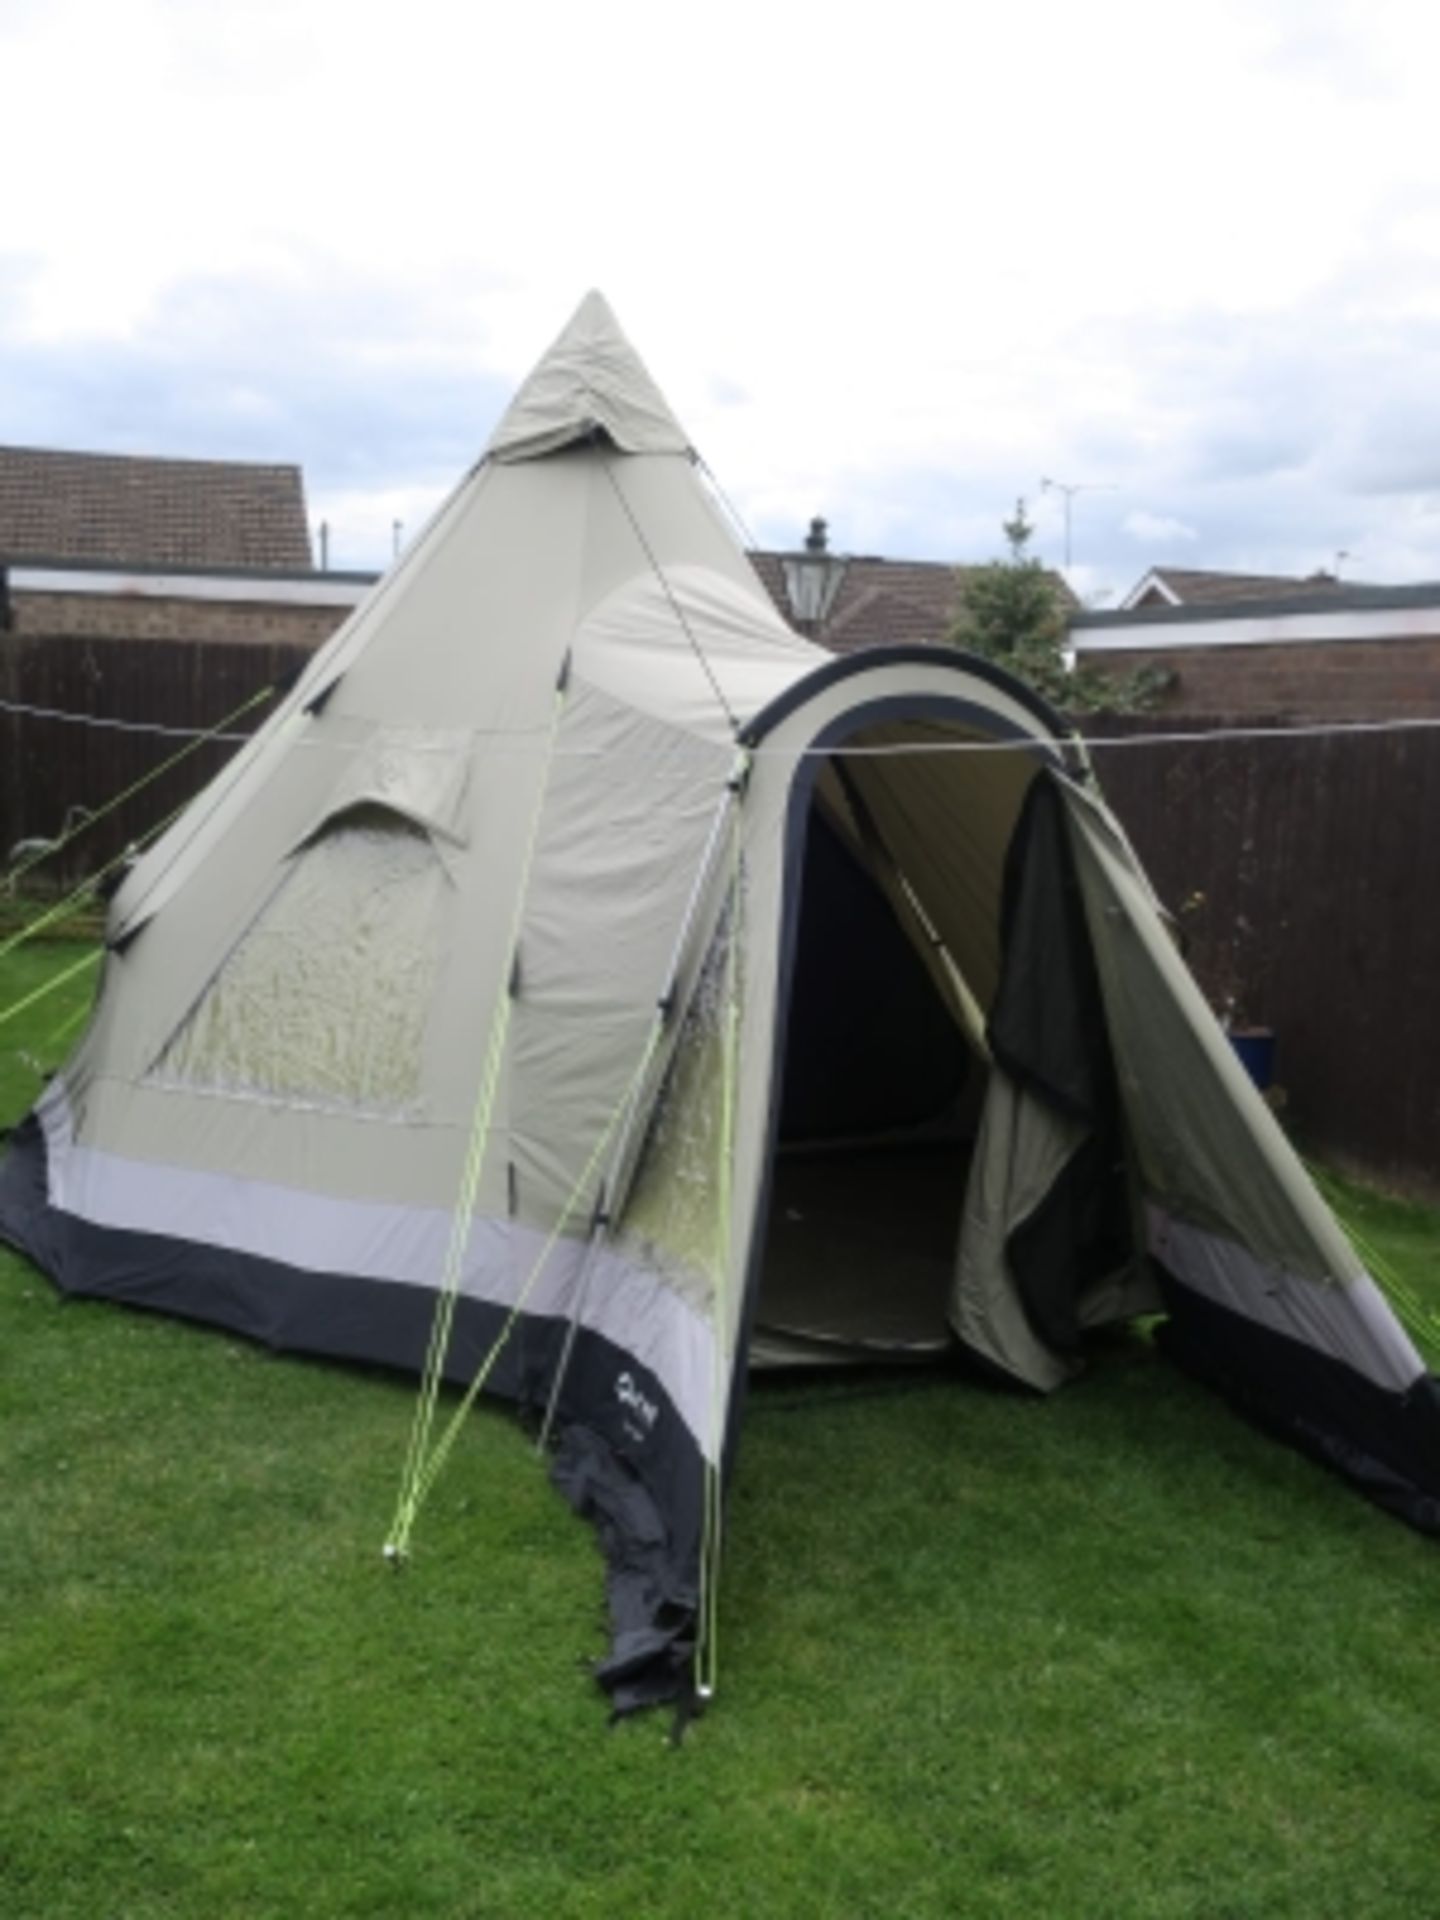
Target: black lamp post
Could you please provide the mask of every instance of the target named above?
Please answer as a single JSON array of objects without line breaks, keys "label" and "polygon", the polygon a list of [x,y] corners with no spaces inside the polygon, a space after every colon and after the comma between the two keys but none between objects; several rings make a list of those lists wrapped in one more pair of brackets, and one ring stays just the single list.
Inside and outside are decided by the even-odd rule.
[{"label": "black lamp post", "polygon": [[812,519],[803,552],[782,556],[782,565],[793,623],[802,631],[814,635],[821,631],[832,609],[845,573],[846,560],[829,552],[827,522],[819,516]]}]

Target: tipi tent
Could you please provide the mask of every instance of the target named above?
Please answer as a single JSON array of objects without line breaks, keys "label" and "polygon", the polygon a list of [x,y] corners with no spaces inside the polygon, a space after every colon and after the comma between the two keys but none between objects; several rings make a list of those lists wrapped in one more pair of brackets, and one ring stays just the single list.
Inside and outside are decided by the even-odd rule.
[{"label": "tipi tent", "polygon": [[779,620],[701,479],[689,443],[600,298],[592,294],[519,393],[487,450],[413,548],[315,660],[266,727],[129,874],[111,905],[103,986],[87,1036],[16,1135],[0,1173],[0,1232],[67,1288],[215,1322],[276,1346],[475,1378],[544,1416],[564,1488],[598,1522],[611,1559],[616,1646],[601,1675],[623,1709],[703,1680],[724,1506],[748,1365],[965,1350],[1007,1376],[1048,1391],[1076,1370],[1086,1327],[1157,1310],[1176,1358],[1418,1525],[1440,1531],[1440,1409],[1434,1383],[1235,1061],[1176,955],[1136,862],[1054,713],[1001,671],[949,649],[904,647],[832,659]]}]

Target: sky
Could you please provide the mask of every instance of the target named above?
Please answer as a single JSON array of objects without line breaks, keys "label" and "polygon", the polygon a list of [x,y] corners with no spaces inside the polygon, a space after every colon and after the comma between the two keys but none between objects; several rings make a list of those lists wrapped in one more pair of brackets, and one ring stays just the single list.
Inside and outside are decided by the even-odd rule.
[{"label": "sky", "polygon": [[599,286],[756,542],[787,548],[823,513],[838,551],[971,562],[995,557],[1016,498],[1026,499],[1040,558],[1063,564],[1068,500],[1072,583],[1097,605],[1120,599],[1152,564],[1440,580],[1440,148],[1434,104],[1440,13],[1430,0],[1029,0],[1029,4],[650,4],[645,0],[495,6],[446,0],[0,0],[8,190],[0,203],[0,443],[299,463],[335,567],[382,567],[477,457],[512,391],[590,287]]}]

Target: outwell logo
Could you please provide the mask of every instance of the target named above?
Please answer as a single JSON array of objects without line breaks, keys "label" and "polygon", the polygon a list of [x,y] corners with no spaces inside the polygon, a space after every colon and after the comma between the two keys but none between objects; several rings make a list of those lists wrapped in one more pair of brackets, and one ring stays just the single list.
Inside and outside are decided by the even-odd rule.
[{"label": "outwell logo", "polygon": [[[634,1413],[643,1424],[646,1432],[653,1429],[659,1413],[658,1406],[642,1392],[629,1372],[625,1371],[618,1376],[615,1385],[616,1396],[621,1406]],[[637,1433],[635,1437],[643,1437]]]}]

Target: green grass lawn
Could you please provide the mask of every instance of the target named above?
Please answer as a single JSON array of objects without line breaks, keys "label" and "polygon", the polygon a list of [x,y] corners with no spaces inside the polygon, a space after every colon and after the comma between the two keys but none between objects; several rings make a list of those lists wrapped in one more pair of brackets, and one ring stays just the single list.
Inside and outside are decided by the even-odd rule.
[{"label": "green grass lawn", "polygon": [[[396,1577],[381,1562],[414,1390],[379,1374],[269,1357],[221,1334],[57,1296],[24,1262],[0,1253],[0,1916],[111,1917],[666,1915],[1169,1917],[1422,1916],[1440,1912],[1440,1552],[1307,1463],[1249,1430],[1135,1339],[1117,1341],[1087,1380],[1048,1403],[943,1381],[766,1387],[753,1394],[730,1519],[717,1704],[676,1751],[658,1715],[610,1730],[584,1664],[605,1646],[599,1554],[503,1411],[477,1413],[420,1524],[412,1569]],[[1368,1234],[1432,1301],[1440,1271],[1440,1218],[1351,1192]],[[50,1035],[84,1003],[81,985],[0,1031],[0,1118],[33,1098]],[[0,1009],[77,954],[59,945],[0,962]]]}]

